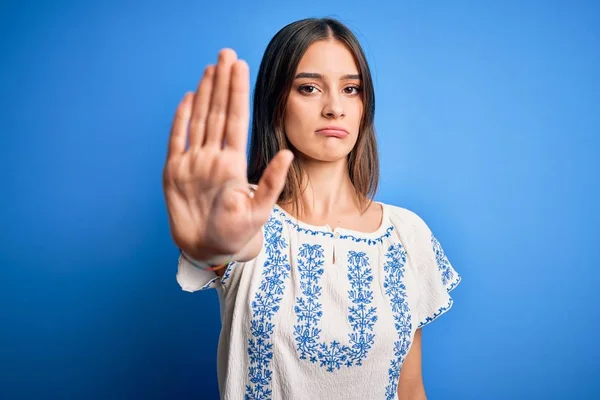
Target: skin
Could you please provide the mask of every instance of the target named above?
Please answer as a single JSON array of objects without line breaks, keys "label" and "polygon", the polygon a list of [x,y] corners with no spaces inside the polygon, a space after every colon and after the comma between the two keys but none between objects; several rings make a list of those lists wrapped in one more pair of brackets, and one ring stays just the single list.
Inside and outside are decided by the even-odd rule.
[{"label": "skin", "polygon": [[178,106],[171,129],[166,160],[163,172],[163,188],[168,214],[170,231],[175,244],[185,253],[197,260],[215,260],[215,256],[234,254],[236,260],[245,261],[256,257],[262,245],[261,227],[265,224],[276,201],[282,191],[293,154],[286,150],[280,151],[270,162],[258,183],[258,188],[252,197],[248,195],[246,148],[249,122],[249,72],[247,63],[237,59],[236,53],[230,49],[224,49],[219,54],[217,65],[208,65],[195,93],[187,93]]},{"label": "skin", "polygon": [[411,348],[403,364],[399,380],[398,393],[398,400],[427,400],[422,374],[422,329],[417,329]]},{"label": "skin", "polygon": [[[286,107],[284,123],[287,137],[296,149],[295,155],[285,149],[278,153],[266,169],[253,196],[247,195],[246,162],[245,153],[249,120],[249,67],[230,49],[223,49],[219,54],[217,65],[208,65],[195,93],[186,94],[179,105],[172,125],[163,175],[163,186],[172,237],[178,247],[197,260],[208,260],[219,254],[234,254],[237,261],[247,261],[257,257],[262,247],[263,239],[261,229],[284,186],[289,166],[295,157],[302,166],[309,184],[300,197],[302,220],[313,225],[326,225],[364,232],[376,231],[382,221],[382,207],[373,202],[366,211],[362,211],[348,174],[347,157],[357,140],[363,108],[357,67],[350,51],[337,41],[329,40],[311,44],[299,64]],[[402,400],[426,400],[421,371],[421,332],[419,328],[404,363],[399,380],[398,398]],[[326,137],[315,132],[326,125],[340,126],[349,132],[344,138]],[[287,211],[291,212],[290,205],[281,204]]]},{"label": "skin", "polygon": [[[299,64],[286,107],[284,126],[287,137],[296,150],[296,159],[307,172],[310,184],[302,196],[303,220],[315,225],[339,226],[363,232],[374,232],[381,224],[382,212],[380,205],[372,204],[365,214],[361,213],[347,170],[348,155],[356,144],[363,110],[363,104],[360,93],[361,84],[358,68],[350,51],[340,42],[333,40],[315,42],[307,50]],[[398,398],[402,400],[426,400],[421,367],[421,330],[419,329],[403,365],[399,381]],[[343,138],[327,137],[317,133],[318,128],[333,125],[346,129],[350,135]]]},{"label": "skin", "polygon": [[[348,173],[348,155],[355,145],[358,137],[363,108],[359,71],[352,54],[342,43],[332,40],[315,42],[308,48],[298,66],[286,106],[284,125],[286,136],[296,150],[296,158],[305,172],[309,183],[300,200],[300,213],[303,221],[316,225],[328,225],[333,228],[338,227],[364,232],[373,232],[380,226],[382,215],[382,207],[373,203],[366,212],[362,212]],[[332,125],[348,130],[348,134],[345,138],[329,137],[316,133],[319,129]],[[291,205],[281,205],[287,211],[292,212]]]},{"label": "skin", "polygon": [[[285,132],[288,139],[300,154],[299,161],[304,164],[309,163],[319,164],[324,168],[332,168],[334,164],[345,165],[347,156],[356,144],[363,108],[361,96],[361,82],[358,69],[351,54],[344,45],[336,41],[319,41],[309,47],[299,63],[286,106],[284,117]],[[328,125],[336,125],[349,131],[348,137],[341,139],[319,135],[314,131]]]}]

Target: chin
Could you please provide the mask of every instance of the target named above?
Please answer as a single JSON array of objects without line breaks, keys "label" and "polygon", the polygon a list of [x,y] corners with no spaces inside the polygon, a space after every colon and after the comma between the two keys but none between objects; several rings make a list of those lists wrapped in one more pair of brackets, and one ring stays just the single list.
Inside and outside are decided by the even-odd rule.
[{"label": "chin", "polygon": [[311,151],[302,152],[302,155],[308,159],[323,162],[336,162],[347,159],[351,149],[332,149],[322,148],[320,149],[315,149]]},{"label": "chin", "polygon": [[[294,141],[291,142],[300,157],[308,160],[324,162],[335,162],[346,159],[356,144],[356,140],[352,140],[353,138],[338,139],[336,138],[327,138],[315,137],[310,140],[306,140],[298,146],[295,145]],[[317,140],[319,139],[326,139],[324,140]]]}]

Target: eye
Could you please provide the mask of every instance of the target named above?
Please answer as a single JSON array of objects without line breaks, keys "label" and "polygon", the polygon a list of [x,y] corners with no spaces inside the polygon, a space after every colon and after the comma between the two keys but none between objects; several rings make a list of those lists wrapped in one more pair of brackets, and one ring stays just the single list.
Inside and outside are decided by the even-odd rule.
[{"label": "eye", "polygon": [[343,89],[346,94],[355,95],[359,93],[360,93],[361,89],[359,86],[349,86]]},{"label": "eye", "polygon": [[310,94],[314,94],[317,90],[317,88],[315,86],[311,85],[301,85],[298,90],[300,91],[300,93],[309,95]]}]

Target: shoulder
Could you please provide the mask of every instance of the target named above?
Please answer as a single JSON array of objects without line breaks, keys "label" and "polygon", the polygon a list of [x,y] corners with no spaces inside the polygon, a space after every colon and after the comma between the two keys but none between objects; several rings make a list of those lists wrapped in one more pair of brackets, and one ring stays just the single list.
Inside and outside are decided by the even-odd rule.
[{"label": "shoulder", "polygon": [[428,224],[425,221],[418,213],[410,209],[392,204],[380,203],[383,205],[385,212],[391,223],[393,225],[404,230],[408,229],[420,233],[428,235],[431,234]]}]

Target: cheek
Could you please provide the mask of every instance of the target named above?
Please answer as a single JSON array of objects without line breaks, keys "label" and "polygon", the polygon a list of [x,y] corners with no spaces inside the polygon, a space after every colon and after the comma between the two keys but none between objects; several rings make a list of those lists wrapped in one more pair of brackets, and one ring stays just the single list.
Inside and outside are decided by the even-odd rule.
[{"label": "cheek", "polygon": [[356,120],[360,120],[362,116],[363,112],[363,105],[362,101],[357,101],[356,106],[355,104],[356,111],[355,115],[357,116]]},{"label": "cheek", "polygon": [[286,129],[291,128],[293,128],[298,123],[300,119],[298,117],[298,111],[292,102],[289,102],[286,108],[284,123],[286,127]]},{"label": "cheek", "polygon": [[301,124],[302,120],[300,116],[299,112],[289,101],[285,111],[284,120],[284,129],[285,135],[293,147],[297,149],[302,142],[301,137],[303,128]]},{"label": "cheek", "polygon": [[349,107],[349,116],[351,116],[352,124],[356,130],[357,131],[359,131],[361,119],[362,121],[363,107],[362,102],[358,102],[351,104]]},{"label": "cheek", "polygon": [[297,137],[303,134],[301,133],[306,130],[307,118],[308,113],[305,106],[304,107],[298,102],[291,98],[289,99],[286,108],[284,122],[285,130],[289,137]]},{"label": "cheek", "polygon": [[298,125],[299,119],[296,110],[292,107],[288,106],[285,112],[284,121],[284,127],[285,131],[288,135],[294,135],[296,130],[298,130]]}]

